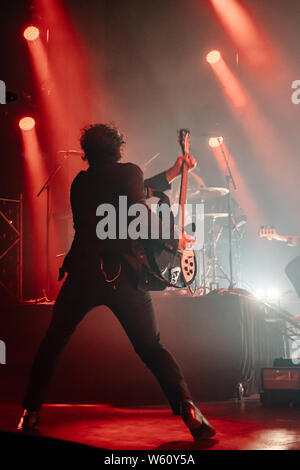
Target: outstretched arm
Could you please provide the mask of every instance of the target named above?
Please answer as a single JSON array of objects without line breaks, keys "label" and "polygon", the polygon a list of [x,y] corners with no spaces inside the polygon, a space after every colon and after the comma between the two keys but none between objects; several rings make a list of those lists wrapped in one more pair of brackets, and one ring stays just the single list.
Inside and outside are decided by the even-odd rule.
[{"label": "outstretched arm", "polygon": [[147,179],[144,181],[145,187],[147,191],[147,197],[152,197],[152,190],[161,191],[165,191],[171,189],[170,183],[177,178],[181,174],[182,166],[184,161],[187,163],[189,171],[195,168],[197,164],[195,158],[191,156],[179,156],[173,166],[167,170],[159,174]]},{"label": "outstretched arm", "polygon": [[187,164],[188,168],[189,171],[193,170],[196,167],[197,163],[194,157],[190,155],[186,155],[188,156],[179,156],[173,166],[165,172],[168,183],[170,183],[179,176],[180,176],[182,170],[182,166],[185,162]]}]

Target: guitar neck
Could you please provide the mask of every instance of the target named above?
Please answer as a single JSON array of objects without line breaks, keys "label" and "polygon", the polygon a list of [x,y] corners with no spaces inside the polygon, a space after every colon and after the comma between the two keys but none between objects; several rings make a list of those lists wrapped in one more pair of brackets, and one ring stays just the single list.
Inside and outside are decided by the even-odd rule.
[{"label": "guitar neck", "polygon": [[[187,196],[188,172],[188,167],[186,162],[184,161],[181,168],[181,181],[179,203],[179,208],[180,212],[179,217],[179,226],[182,233],[184,232],[185,222],[185,207]],[[181,129],[179,132],[179,143],[183,154],[186,158],[189,154],[190,148],[190,131],[187,129]]]},{"label": "guitar neck", "polygon": [[265,233],[264,235],[260,235],[261,238],[266,238],[270,240],[277,240],[290,245],[293,246],[299,246],[300,244],[300,236],[284,236],[277,233]]},{"label": "guitar neck", "polygon": [[288,244],[291,246],[299,246],[300,244],[300,237],[298,236],[285,236],[277,234],[276,233],[275,239]]},{"label": "guitar neck", "polygon": [[287,243],[289,242],[290,237],[277,234],[273,236],[273,239],[275,239],[282,242]]},{"label": "guitar neck", "polygon": [[180,220],[179,222],[180,228],[182,232],[184,231],[185,221],[185,207],[187,196],[188,173],[187,163],[182,164],[182,174],[181,178],[180,195],[179,201],[180,213]]}]

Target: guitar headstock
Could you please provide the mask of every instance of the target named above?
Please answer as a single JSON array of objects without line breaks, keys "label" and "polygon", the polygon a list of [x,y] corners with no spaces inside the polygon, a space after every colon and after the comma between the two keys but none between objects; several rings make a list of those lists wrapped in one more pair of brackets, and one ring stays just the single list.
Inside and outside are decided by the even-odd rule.
[{"label": "guitar headstock", "polygon": [[180,129],[178,132],[178,141],[182,151],[183,156],[184,155],[189,155],[190,151],[190,132],[188,129],[184,128],[185,129]]},{"label": "guitar headstock", "polygon": [[266,238],[269,240],[275,239],[278,235],[278,234],[275,228],[271,226],[261,226],[259,232],[259,237],[262,238]]}]

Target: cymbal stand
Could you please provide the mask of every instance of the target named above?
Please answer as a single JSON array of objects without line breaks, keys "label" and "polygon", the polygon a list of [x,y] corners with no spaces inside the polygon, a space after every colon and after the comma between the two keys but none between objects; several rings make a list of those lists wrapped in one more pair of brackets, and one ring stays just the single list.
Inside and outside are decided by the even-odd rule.
[{"label": "cymbal stand", "polygon": [[[215,237],[215,228],[216,218],[213,218],[212,223],[212,230],[211,228],[212,236],[212,248],[211,255],[208,257],[209,259],[207,270],[205,274],[205,278],[210,280],[209,286],[210,290],[219,289],[219,283],[216,279],[221,278],[227,279],[230,283],[230,278],[224,269],[220,264],[217,257],[216,250],[217,244],[222,234],[223,230],[223,226],[220,227],[218,232]],[[217,276],[217,268],[221,272],[222,276]]]},{"label": "cymbal stand", "polygon": [[229,260],[230,276],[228,290],[232,290],[234,286],[233,279],[233,271],[232,248],[232,225],[233,227],[232,218],[231,200],[230,187],[230,182],[235,190],[237,189],[236,184],[231,171],[226,154],[225,154],[221,139],[218,138],[219,145],[225,162],[227,172],[226,177],[227,189],[229,190],[227,195],[228,219],[228,232],[229,254]]}]

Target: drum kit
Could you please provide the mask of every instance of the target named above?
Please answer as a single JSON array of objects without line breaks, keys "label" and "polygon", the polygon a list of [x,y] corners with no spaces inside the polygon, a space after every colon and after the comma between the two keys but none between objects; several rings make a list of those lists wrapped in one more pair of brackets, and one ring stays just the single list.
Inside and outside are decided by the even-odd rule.
[{"label": "drum kit", "polygon": [[[194,236],[200,232],[195,230],[196,224],[202,224],[203,229],[202,233],[200,247],[196,240],[195,248],[197,267],[197,274],[194,283],[193,290],[196,295],[203,295],[227,286],[229,290],[239,284],[239,266],[237,261],[236,265],[235,279],[233,281],[233,251],[232,248],[235,241],[240,241],[243,236],[243,232],[238,228],[245,223],[246,217],[244,216],[244,220],[240,225],[240,221],[236,216],[235,209],[231,209],[233,201],[229,189],[231,181],[235,190],[236,188],[225,154],[224,158],[227,168],[227,187],[217,187],[199,186],[199,183],[193,181],[188,187],[187,196],[187,204],[195,205],[200,204],[203,206],[203,210],[193,215],[191,219],[185,227],[186,233]],[[52,214],[59,219],[71,219],[71,213],[66,213]],[[239,258],[238,247],[236,244],[234,255],[237,255],[236,262]],[[73,151],[61,151],[68,156]],[[45,188],[49,188],[48,180],[40,192]],[[55,174],[60,167],[53,173]]]},{"label": "drum kit", "polygon": [[[188,226],[185,222],[185,232],[194,236],[198,233],[195,229],[196,224],[203,224],[203,228],[200,245],[196,249],[197,239],[194,249],[196,255],[197,273],[193,288],[193,292],[198,295],[203,295],[225,287],[224,282],[228,283],[226,287],[230,290],[239,284],[239,267],[236,266],[235,280],[233,280],[233,253],[232,246],[236,239],[240,241],[243,236],[243,230],[240,230],[240,226],[245,224],[246,216],[242,222],[236,218],[236,212],[232,208],[232,200],[229,188],[237,189],[228,162],[228,158],[221,146],[226,166],[226,187],[210,187],[193,183],[188,185],[187,194],[187,204],[197,205],[201,204],[204,209],[192,217]],[[53,172],[40,190],[37,196],[41,195],[45,189],[47,193],[47,283],[45,299],[49,290],[50,277],[49,260],[49,230],[50,212],[49,195],[50,183],[62,166],[62,163]],[[71,212],[51,213],[56,218],[62,221],[65,225],[67,221],[71,223]],[[81,155],[81,152],[73,150],[59,151],[66,159],[71,155]],[[228,259],[229,263],[224,262],[224,253]],[[66,253],[62,253],[55,256],[60,257]],[[150,161],[160,155],[156,154]],[[222,254],[219,248],[222,244]],[[223,243],[225,238],[227,247]]]},{"label": "drum kit", "polygon": [[[188,192],[187,199],[187,203],[192,205],[203,204],[203,212],[199,215],[193,218],[186,226],[186,233],[195,236],[195,224],[203,224],[203,241],[202,248],[195,250],[197,261],[197,272],[193,290],[196,295],[204,295],[224,287],[224,283],[231,287],[239,285],[238,265],[234,283],[231,277],[229,266],[232,259],[230,260],[229,265],[226,262],[227,253],[231,258],[232,253],[227,251],[228,232],[239,234],[236,240],[240,240],[242,235],[240,230],[238,230],[235,215],[229,216],[228,207],[225,197],[230,197],[229,189],[222,187],[202,187],[198,189],[192,187]],[[72,219],[71,212],[60,214],[54,214],[56,218]],[[222,245],[222,263],[219,258],[218,247]],[[236,241],[230,237],[230,243]]]},{"label": "drum kit", "polygon": [[[191,228],[195,234],[195,224],[202,223],[204,228],[203,246],[197,251],[197,276],[193,292],[199,295],[204,295],[208,293],[224,287],[224,281],[231,289],[239,283],[239,278],[233,282],[231,270],[222,266],[218,256],[217,249],[222,237],[226,239],[230,242],[229,254],[229,267],[232,266],[232,242],[236,240],[232,235],[236,232],[236,226],[235,218],[232,213],[230,201],[225,201],[223,197],[231,198],[229,189],[222,187],[202,187],[198,189],[191,188],[187,198],[189,204],[203,204],[203,213],[186,228],[188,235]],[[238,239],[240,240],[241,231],[237,231],[239,234]],[[230,238],[228,235],[230,230]],[[223,261],[225,256],[222,256]]]}]

